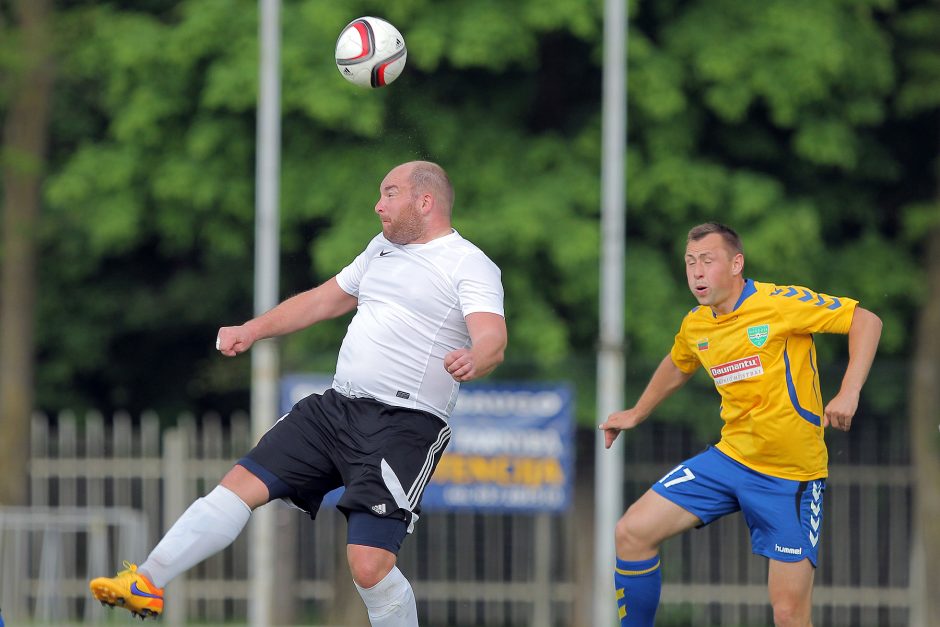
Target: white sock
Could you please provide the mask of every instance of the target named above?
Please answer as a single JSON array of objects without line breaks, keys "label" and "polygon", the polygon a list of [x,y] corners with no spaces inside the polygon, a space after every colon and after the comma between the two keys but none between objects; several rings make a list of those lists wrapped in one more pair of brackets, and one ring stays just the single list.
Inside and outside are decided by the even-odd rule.
[{"label": "white sock", "polygon": [[181,515],[152,551],[145,562],[139,566],[139,571],[148,577],[155,586],[162,588],[176,576],[231,544],[244,528],[251,514],[251,509],[232,491],[219,485],[206,496],[198,499]]},{"label": "white sock", "polygon": [[416,604],[415,599],[411,585],[396,566],[379,583],[370,588],[362,588],[356,583],[356,587],[366,606],[372,627],[418,627]]}]

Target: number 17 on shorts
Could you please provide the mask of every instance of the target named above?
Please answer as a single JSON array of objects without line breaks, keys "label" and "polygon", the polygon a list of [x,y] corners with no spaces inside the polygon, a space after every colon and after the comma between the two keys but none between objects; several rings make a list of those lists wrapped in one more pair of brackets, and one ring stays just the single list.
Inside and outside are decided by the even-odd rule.
[{"label": "number 17 on shorts", "polygon": [[680,464],[673,469],[662,478],[659,482],[663,487],[668,488],[674,485],[686,482],[695,479],[695,476],[691,470],[683,464]]}]

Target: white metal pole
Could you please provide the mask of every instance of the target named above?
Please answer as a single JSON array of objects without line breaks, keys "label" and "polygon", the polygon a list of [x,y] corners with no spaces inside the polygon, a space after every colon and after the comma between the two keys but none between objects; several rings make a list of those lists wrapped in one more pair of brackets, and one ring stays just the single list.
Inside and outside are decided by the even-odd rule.
[{"label": "white metal pole", "polygon": [[[178,426],[165,432],[163,436],[164,452],[162,464],[164,512],[163,517],[163,529],[169,529],[184,512],[193,499],[186,489],[187,481],[185,461],[189,458],[188,444],[185,431]],[[165,591],[174,602],[167,604],[161,618],[165,627],[184,627],[187,623],[188,596],[187,591],[187,573],[183,572],[166,585]]]},{"label": "white metal pole", "polygon": [[[627,18],[624,0],[606,0],[604,22],[604,53],[602,118],[602,160],[601,173],[602,195],[602,234],[600,302],[600,343],[598,355],[597,390],[598,423],[603,422],[611,412],[622,409],[624,376],[624,288],[626,207],[625,203],[626,99],[626,60]],[[623,477],[623,437],[619,438],[610,450],[604,449],[604,435],[599,432],[596,437],[595,486],[595,531],[593,627],[608,627],[618,624],[613,587],[613,568],[615,564],[614,525],[623,511],[622,483]]]},{"label": "white metal pole", "polygon": [[[254,310],[256,317],[278,304],[279,266],[279,187],[280,151],[280,0],[259,0],[259,45],[260,49],[259,90],[256,137],[256,192]],[[263,506],[254,512],[250,530],[251,552],[251,578],[249,606],[250,624],[255,627],[268,627],[272,621],[275,576],[274,549],[274,509]],[[278,352],[275,340],[263,340],[252,348],[251,419],[253,441],[257,442],[278,416]]]}]

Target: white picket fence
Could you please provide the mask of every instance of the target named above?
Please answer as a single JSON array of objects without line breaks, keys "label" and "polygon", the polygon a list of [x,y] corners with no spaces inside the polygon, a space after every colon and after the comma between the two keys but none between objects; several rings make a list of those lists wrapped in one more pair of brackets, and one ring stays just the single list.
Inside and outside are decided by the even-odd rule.
[{"label": "white picket fence", "polygon": [[[119,569],[123,560],[142,561],[163,532],[192,501],[209,490],[251,444],[248,417],[182,416],[175,427],[161,432],[157,415],[138,417],[63,414],[54,418],[37,415],[32,422],[29,509],[0,509],[0,606],[9,626],[34,622],[53,625],[107,623],[109,612],[89,599],[87,579]],[[423,626],[479,626],[587,627],[590,623],[593,493],[589,460],[581,460],[574,508],[563,516],[426,513],[401,552],[399,565],[413,583]],[[816,624],[864,626],[907,625],[910,606],[908,587],[911,479],[904,452],[889,451],[879,434],[863,435],[848,443],[850,456],[835,448],[825,507],[822,550],[814,598]],[[741,516],[733,516],[665,544],[662,552],[665,581],[660,625],[771,625],[766,589],[766,560],[751,555],[747,531]],[[368,624],[345,565],[345,522],[335,510],[324,507],[315,522],[286,507],[278,511],[278,624],[359,625]],[[169,585],[164,624],[245,623],[249,585],[247,532],[228,549],[202,563]],[[648,425],[628,438],[625,495],[628,503],[678,461],[702,446],[685,431]],[[868,461],[881,458],[882,464],[841,463],[847,456]]]}]

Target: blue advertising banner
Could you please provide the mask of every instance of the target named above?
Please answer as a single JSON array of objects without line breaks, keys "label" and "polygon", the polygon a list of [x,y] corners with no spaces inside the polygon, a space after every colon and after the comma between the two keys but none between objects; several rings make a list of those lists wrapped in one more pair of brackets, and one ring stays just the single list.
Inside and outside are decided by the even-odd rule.
[{"label": "blue advertising banner", "polygon": [[567,386],[530,384],[496,385],[462,385],[456,407],[450,419],[452,439],[423,497],[422,508],[429,510],[460,510],[512,512],[558,512],[569,508],[572,498],[574,463],[574,429],[571,391]]},{"label": "blue advertising banner", "polygon": [[[457,404],[450,418],[452,438],[423,496],[421,508],[425,511],[560,512],[571,506],[574,472],[574,440],[573,395],[567,384],[465,384],[461,386]],[[332,376],[299,374],[284,376],[281,383],[281,409],[285,414],[295,402],[310,394],[321,392],[331,386]],[[341,493],[341,488],[326,495],[323,505],[335,505]]]}]

